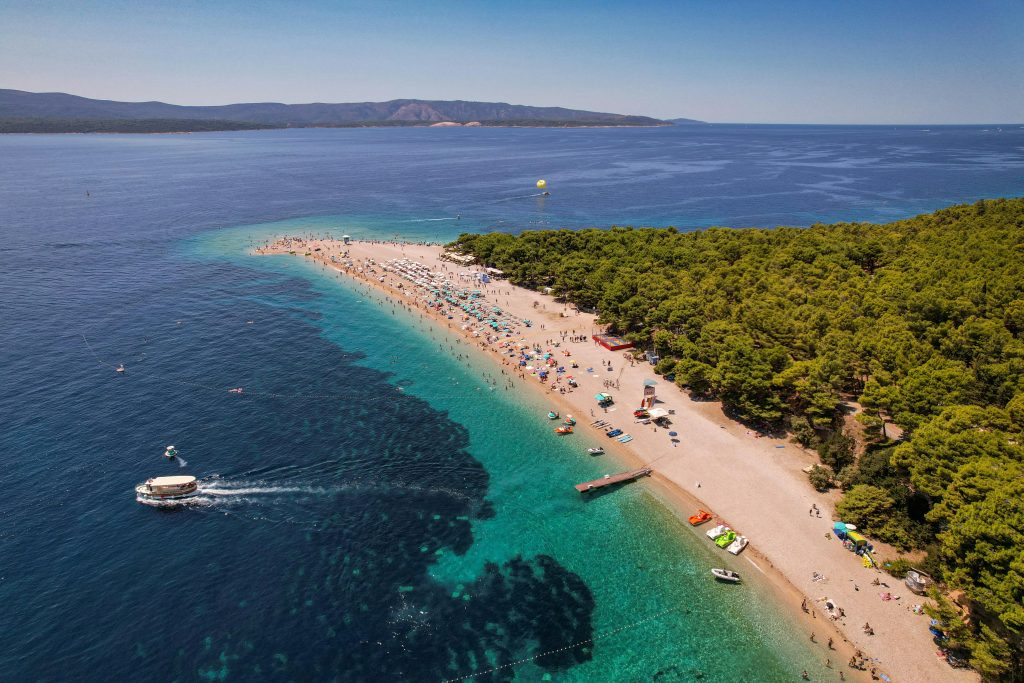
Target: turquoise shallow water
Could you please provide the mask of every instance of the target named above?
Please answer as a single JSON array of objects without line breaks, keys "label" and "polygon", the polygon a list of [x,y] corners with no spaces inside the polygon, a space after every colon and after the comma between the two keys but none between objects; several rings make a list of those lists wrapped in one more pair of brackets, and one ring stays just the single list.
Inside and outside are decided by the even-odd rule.
[{"label": "turquoise shallow water", "polygon": [[[554,676],[564,681],[793,680],[802,669],[817,672],[821,666],[815,652],[804,644],[802,633],[747,563],[727,557],[690,528],[641,485],[629,486],[587,502],[571,486],[621,468],[608,456],[587,456],[585,441],[562,439],[551,433],[544,399],[524,390],[491,390],[484,376],[500,372],[492,363],[419,317],[383,300],[383,296],[298,257],[247,255],[247,244],[264,236],[330,227],[326,222],[298,221],[236,228],[207,235],[193,244],[193,255],[303,278],[318,295],[304,306],[316,313],[323,336],[342,348],[363,348],[365,356],[360,363],[389,374],[389,381],[406,394],[423,398],[467,430],[470,452],[491,475],[487,498],[493,507],[493,517],[472,523],[473,544],[463,553],[439,551],[429,575],[451,589],[452,600],[465,599],[466,590],[490,563],[501,563],[518,556],[548,555],[583,581],[594,596],[593,634],[599,641],[582,647],[589,660]],[[741,589],[710,581],[709,567],[725,565],[743,571],[752,581]],[[516,667],[517,680],[539,680],[547,670],[528,661]],[[430,614],[423,614],[424,628],[429,632]],[[368,338],[387,341],[367,346]],[[414,591],[405,596],[414,605]]]},{"label": "turquoise shallow water", "polygon": [[[0,681],[231,680],[443,681],[502,665],[476,680],[677,681],[787,681],[806,668],[820,680],[819,656],[753,573],[741,589],[709,582],[706,569],[722,557],[637,484],[584,504],[570,486],[615,468],[609,459],[583,456],[583,443],[556,440],[536,399],[489,390],[482,373],[497,372],[480,358],[453,359],[442,337],[299,259],[249,257],[247,240],[276,232],[345,232],[361,237],[448,240],[465,230],[631,225],[809,225],[815,221],[897,218],[955,203],[1020,192],[1022,129],[714,126],[689,129],[589,130],[444,129],[267,131],[173,136],[0,136],[0,487]],[[190,507],[160,510],[136,504],[132,487],[149,477],[184,471],[200,476],[203,494]],[[189,463],[182,470],[159,456],[171,442]],[[532,183],[547,177],[552,196],[537,197]]]}]

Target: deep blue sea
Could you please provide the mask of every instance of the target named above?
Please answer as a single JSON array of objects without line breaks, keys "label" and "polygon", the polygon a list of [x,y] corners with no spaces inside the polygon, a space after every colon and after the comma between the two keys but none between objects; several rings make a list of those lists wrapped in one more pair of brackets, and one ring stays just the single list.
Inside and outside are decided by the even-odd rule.
[{"label": "deep blue sea", "polygon": [[[455,342],[367,292],[298,259],[249,256],[248,245],[274,234],[312,232],[417,240],[448,240],[465,231],[623,225],[768,226],[847,220],[887,221],[985,197],[1020,196],[1024,187],[1024,128],[709,126],[659,129],[417,129],[307,130],[171,135],[0,136],[0,681],[221,680],[449,681],[474,676],[480,681],[789,681],[803,669],[823,675],[819,654],[757,579],[741,588],[710,583],[706,569],[723,561],[642,484],[583,502],[571,485],[614,469],[615,463],[583,454],[584,442],[558,441],[535,400],[489,388],[479,359],[458,358]],[[179,472],[200,476],[204,493],[194,505],[162,509],[137,504],[132,487],[147,478]],[[172,443],[188,463],[182,470],[159,456]],[[545,177],[551,196],[539,197],[533,183]]]}]

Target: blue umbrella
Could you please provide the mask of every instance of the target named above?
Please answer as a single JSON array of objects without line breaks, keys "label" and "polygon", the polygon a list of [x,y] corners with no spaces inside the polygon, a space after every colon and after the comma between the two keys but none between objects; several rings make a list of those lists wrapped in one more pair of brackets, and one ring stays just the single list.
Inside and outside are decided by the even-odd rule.
[{"label": "blue umbrella", "polygon": [[674,437],[678,435],[677,432],[673,431],[669,432],[669,434],[670,437]]}]

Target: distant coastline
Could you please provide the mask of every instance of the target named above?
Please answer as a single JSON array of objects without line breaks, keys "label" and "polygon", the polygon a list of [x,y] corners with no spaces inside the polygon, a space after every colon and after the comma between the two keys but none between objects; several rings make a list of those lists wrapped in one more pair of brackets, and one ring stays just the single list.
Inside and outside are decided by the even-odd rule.
[{"label": "distant coastline", "polygon": [[486,127],[636,127],[672,126],[676,123],[645,116],[490,102],[401,99],[382,102],[287,104],[268,102],[205,106],[178,105],[161,102],[125,102],[92,99],[64,93],[37,93],[0,88],[0,133],[156,133],[324,127],[364,128],[377,127],[481,126]]},{"label": "distant coastline", "polygon": [[235,121],[207,120],[142,119],[136,120],[110,119],[51,119],[5,118],[0,120],[0,134],[84,134],[97,133],[120,134],[155,134],[186,133],[324,128],[416,128],[451,127],[550,128],[631,128],[662,127],[674,125],[669,123],[614,123],[602,121],[559,121],[525,120],[452,122],[408,121],[365,121],[331,124],[289,125],[283,124],[261,124]]}]

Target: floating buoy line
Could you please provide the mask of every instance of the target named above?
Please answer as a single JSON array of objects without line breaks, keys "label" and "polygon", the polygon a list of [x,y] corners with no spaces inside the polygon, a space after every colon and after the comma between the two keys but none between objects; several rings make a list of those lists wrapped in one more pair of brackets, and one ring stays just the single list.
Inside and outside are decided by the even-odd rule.
[{"label": "floating buoy line", "polygon": [[[118,375],[146,377],[187,387],[201,389],[212,392],[237,395],[248,398],[298,399],[311,400],[340,399],[357,399],[361,402],[385,400],[393,400],[392,396],[369,397],[361,395],[351,394],[305,393],[288,393],[257,391],[249,391],[242,387],[218,387],[197,382],[179,379],[151,372],[144,373],[124,367],[123,364],[117,365],[102,358],[90,343],[84,334],[80,333],[84,343],[99,364],[107,367],[114,368]],[[398,394],[405,394],[405,387],[399,386],[394,389]]]}]

